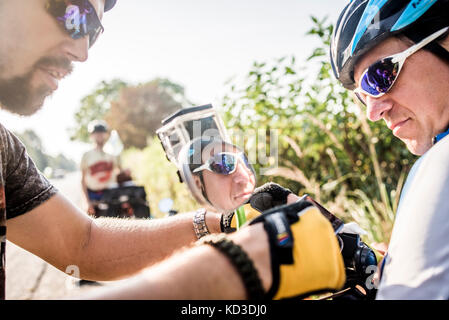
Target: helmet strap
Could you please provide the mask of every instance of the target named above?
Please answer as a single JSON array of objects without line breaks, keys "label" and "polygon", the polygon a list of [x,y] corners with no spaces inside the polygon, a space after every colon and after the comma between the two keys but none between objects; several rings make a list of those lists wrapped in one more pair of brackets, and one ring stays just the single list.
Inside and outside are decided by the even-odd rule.
[{"label": "helmet strap", "polygon": [[200,172],[199,177],[200,177],[201,185],[201,191],[203,196],[206,200],[208,203],[212,205],[210,200],[208,199],[207,194],[205,189],[205,185],[204,181],[203,174],[204,173]]},{"label": "helmet strap", "polygon": [[426,49],[434,54],[440,58],[448,63],[449,63],[449,51],[447,51],[444,47],[437,43],[433,42],[434,43],[430,43],[424,47]]},{"label": "helmet strap", "polygon": [[[425,49],[431,52],[435,55],[439,57],[441,59],[449,63],[449,54],[448,50],[447,50],[436,41],[433,41],[425,46],[423,49]],[[415,43],[417,43],[423,39],[423,34],[421,33],[410,30],[404,34],[406,37]],[[446,33],[441,37],[439,39],[446,37],[447,37],[448,33]]]}]

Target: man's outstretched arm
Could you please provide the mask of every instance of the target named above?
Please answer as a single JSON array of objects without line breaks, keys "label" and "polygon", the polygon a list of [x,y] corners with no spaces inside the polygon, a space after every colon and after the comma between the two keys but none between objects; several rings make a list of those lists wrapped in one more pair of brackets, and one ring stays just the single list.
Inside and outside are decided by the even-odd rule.
[{"label": "man's outstretched arm", "polygon": [[[80,297],[73,297],[77,299],[156,299],[166,300],[189,299],[197,300],[212,299],[230,299],[234,300],[247,299],[246,290],[241,278],[227,257],[211,246],[203,245],[189,249],[183,249],[169,258],[134,277],[113,287],[105,287]],[[253,262],[261,280],[265,293],[270,287],[272,281],[268,238],[261,223],[257,225],[245,228],[229,237],[236,243],[241,246]]]},{"label": "man's outstretched arm", "polygon": [[[331,224],[318,210],[309,203],[298,203],[293,210],[290,206],[289,212],[272,211],[257,218],[230,236],[213,240],[208,237],[204,241],[226,241],[218,249],[208,245],[202,245],[189,249],[185,249],[160,263],[147,269],[139,275],[112,287],[102,289],[80,298],[113,299],[234,299],[257,298],[277,299],[297,297],[319,291],[332,291],[339,290],[345,282],[344,264],[340,251],[340,247]],[[247,255],[257,271],[258,276],[253,273],[251,265],[235,246],[228,242],[226,238],[240,246]],[[244,283],[248,284],[249,297]],[[256,278],[260,277],[260,286]]]},{"label": "man's outstretched arm", "polygon": [[[154,220],[131,220],[108,218],[92,219],[78,209],[61,194],[57,194],[44,203],[28,213],[7,221],[8,235],[8,240],[35,254],[64,272],[68,266],[74,265],[79,268],[81,278],[91,280],[103,281],[120,279],[135,274],[144,268],[169,256],[175,250],[191,243],[196,240],[192,225],[193,213],[180,214],[174,217]],[[206,215],[206,223],[211,232],[220,232],[220,214],[209,212]]]}]

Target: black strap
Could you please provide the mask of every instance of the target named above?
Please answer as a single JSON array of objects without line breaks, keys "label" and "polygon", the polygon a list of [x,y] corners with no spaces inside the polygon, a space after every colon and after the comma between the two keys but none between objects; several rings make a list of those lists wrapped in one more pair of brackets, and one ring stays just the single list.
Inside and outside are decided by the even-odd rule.
[{"label": "black strap", "polygon": [[272,285],[266,295],[266,299],[272,299],[276,294],[279,289],[280,283],[280,264],[290,264],[294,263],[293,258],[293,244],[294,239],[291,231],[290,224],[297,222],[299,220],[298,213],[308,207],[313,206],[313,204],[303,198],[299,201],[295,203],[277,207],[267,211],[250,222],[250,225],[257,223],[262,222],[269,238],[272,274]]},{"label": "black strap", "polygon": [[423,48],[431,52],[440,58],[448,63],[449,63],[449,51],[448,51],[443,47],[439,44],[435,42],[432,42],[428,44]]},{"label": "black strap", "polygon": [[261,300],[265,298],[265,294],[259,274],[252,261],[241,247],[229,239],[223,234],[212,234],[204,237],[196,243],[199,245],[202,244],[209,244],[227,256],[238,272],[246,289],[248,300]]},{"label": "black strap", "polygon": [[[431,22],[429,21],[421,25],[417,25],[414,27],[404,32],[405,36],[415,43],[418,43],[426,37],[442,28],[447,25],[447,17],[443,18],[443,16],[440,20],[436,20]],[[448,32],[445,32],[444,34],[430,43],[423,48],[431,52],[445,61],[449,63],[449,52],[437,42],[442,39],[448,36]]]},{"label": "black strap", "polygon": [[231,233],[236,231],[236,228],[231,227],[232,220],[233,216],[234,218],[235,212],[230,212],[232,213],[223,213],[220,220],[220,226],[221,232],[227,233]]}]

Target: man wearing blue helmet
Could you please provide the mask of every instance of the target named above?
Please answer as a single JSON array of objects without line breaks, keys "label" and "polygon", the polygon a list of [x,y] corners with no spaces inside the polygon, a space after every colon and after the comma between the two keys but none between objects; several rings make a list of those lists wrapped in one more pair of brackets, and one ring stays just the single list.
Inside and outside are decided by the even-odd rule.
[{"label": "man wearing blue helmet", "polygon": [[449,205],[447,201],[449,194],[449,136],[449,87],[449,0],[408,1],[388,0],[354,0],[349,3],[342,12],[335,28],[330,50],[332,67],[335,75],[345,88],[353,90],[361,102],[366,105],[367,116],[372,121],[383,120],[394,135],[405,143],[410,152],[421,157],[412,168],[402,192],[387,255],[384,260],[381,280],[377,299],[449,299],[449,249],[447,242],[449,231]]}]

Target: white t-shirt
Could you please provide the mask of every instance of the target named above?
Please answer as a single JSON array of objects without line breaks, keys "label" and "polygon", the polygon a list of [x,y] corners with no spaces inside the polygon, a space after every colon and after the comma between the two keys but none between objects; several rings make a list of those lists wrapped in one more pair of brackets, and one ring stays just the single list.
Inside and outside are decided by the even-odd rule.
[{"label": "white t-shirt", "polygon": [[449,135],[437,143],[417,161],[410,172],[403,190],[390,242],[384,270],[376,299],[449,299]]},{"label": "white t-shirt", "polygon": [[103,151],[96,149],[94,149],[84,154],[81,161],[81,170],[85,171],[85,182],[88,189],[95,191],[103,190],[113,185],[116,181],[116,177],[119,171],[118,166],[118,158],[112,155],[108,154]]}]

